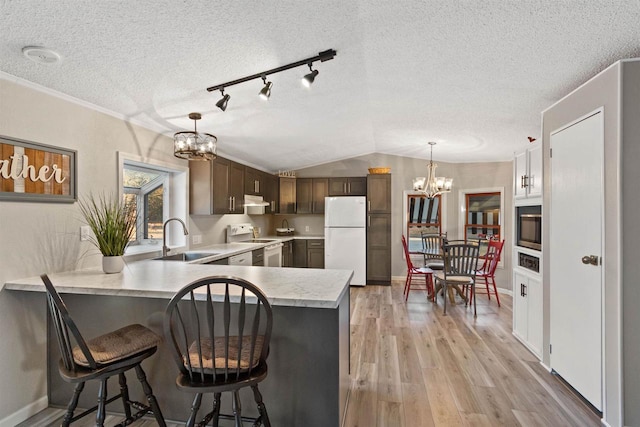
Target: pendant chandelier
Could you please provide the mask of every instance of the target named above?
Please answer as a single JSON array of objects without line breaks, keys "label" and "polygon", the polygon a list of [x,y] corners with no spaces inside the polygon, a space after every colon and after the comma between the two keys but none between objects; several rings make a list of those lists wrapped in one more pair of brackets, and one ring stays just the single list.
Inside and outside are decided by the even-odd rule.
[{"label": "pendant chandelier", "polygon": [[428,165],[428,177],[418,177],[414,179],[413,184],[414,190],[425,194],[427,198],[431,199],[441,194],[451,192],[453,178],[436,177],[435,172],[437,165],[433,163],[432,157],[433,147],[437,143],[433,142],[428,142],[431,148],[430,161]]},{"label": "pendant chandelier", "polygon": [[216,158],[217,140],[215,136],[208,133],[197,133],[197,120],[201,119],[201,113],[190,113],[188,117],[194,121],[194,131],[188,131],[178,132],[174,134],[174,155],[179,158],[190,160],[209,161]]}]

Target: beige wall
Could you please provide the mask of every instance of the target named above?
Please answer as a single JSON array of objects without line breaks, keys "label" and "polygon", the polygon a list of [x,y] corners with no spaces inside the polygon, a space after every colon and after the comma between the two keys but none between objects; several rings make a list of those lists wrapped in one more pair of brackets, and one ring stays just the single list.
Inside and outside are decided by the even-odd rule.
[{"label": "beige wall", "polygon": [[[445,226],[450,236],[458,236],[458,223],[459,205],[458,190],[471,190],[481,188],[504,187],[504,202],[503,235],[506,241],[503,253],[504,266],[497,271],[496,280],[499,287],[511,290],[512,220],[513,167],[511,162],[479,163],[452,163],[436,162],[438,166],[438,175],[454,178],[454,190],[445,196],[446,211]],[[369,154],[366,155],[298,170],[297,176],[305,177],[366,176],[370,167],[391,167],[392,181],[392,276],[404,277],[406,273],[406,264],[402,255],[401,234],[406,233],[403,211],[403,192],[412,188],[413,177],[425,176],[427,160],[402,157],[383,154]],[[302,223],[303,219],[297,218],[296,223]]]},{"label": "beige wall", "polygon": [[[79,196],[92,192],[117,191],[117,167],[116,152],[121,151],[144,157],[181,165],[186,163],[173,157],[171,139],[96,111],[0,78],[0,134],[21,139],[77,150],[78,178],[77,183]],[[0,201],[0,285],[12,279],[65,270],[100,265],[101,257],[89,244],[79,241],[79,215],[75,204],[33,203]],[[2,326],[2,344],[0,348],[0,420],[29,404],[46,395],[45,345],[46,309],[44,295],[1,290],[0,295],[0,322]],[[27,311],[27,307],[41,306],[41,310],[35,312]]]}]

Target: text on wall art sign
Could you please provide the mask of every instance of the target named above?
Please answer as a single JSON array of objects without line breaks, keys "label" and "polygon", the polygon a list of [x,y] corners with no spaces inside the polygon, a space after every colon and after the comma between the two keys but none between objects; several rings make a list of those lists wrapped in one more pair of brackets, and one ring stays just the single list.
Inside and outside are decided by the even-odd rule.
[{"label": "text on wall art sign", "polygon": [[0,135],[0,200],[21,201],[63,202],[73,203],[77,198],[76,181],[76,151],[26,141]]}]

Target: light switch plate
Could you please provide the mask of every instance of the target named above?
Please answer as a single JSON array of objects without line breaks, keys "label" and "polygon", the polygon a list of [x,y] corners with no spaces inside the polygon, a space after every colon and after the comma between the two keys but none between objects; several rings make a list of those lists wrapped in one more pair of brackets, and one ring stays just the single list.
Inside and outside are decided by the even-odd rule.
[{"label": "light switch plate", "polygon": [[305,232],[309,232],[310,231],[310,227],[309,226],[305,226]]},{"label": "light switch plate", "polygon": [[87,241],[90,239],[91,235],[91,230],[90,226],[86,225],[80,227],[80,241]]}]

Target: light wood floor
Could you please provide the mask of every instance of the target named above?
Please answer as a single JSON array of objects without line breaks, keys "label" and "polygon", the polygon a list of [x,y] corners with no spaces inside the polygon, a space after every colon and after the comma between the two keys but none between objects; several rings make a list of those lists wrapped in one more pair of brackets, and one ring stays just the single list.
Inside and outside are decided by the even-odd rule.
[{"label": "light wood floor", "polygon": [[493,299],[489,302],[486,295],[478,295],[478,318],[474,319],[472,310],[461,304],[447,307],[447,316],[442,314],[442,299],[436,305],[426,300],[425,291],[412,291],[406,304],[402,296],[404,283],[394,283],[392,287],[372,286],[351,289],[351,347],[352,385],[345,427],[447,426],[600,426],[600,420],[556,378],[544,369],[536,358],[512,336],[512,297],[501,295],[501,308]]},{"label": "light wood floor", "polygon": [[[494,299],[488,302],[486,295],[478,295],[478,319],[473,319],[473,312],[462,305],[448,306],[446,317],[442,313],[442,300],[437,306],[427,300],[424,291],[412,291],[407,304],[402,297],[403,283],[395,283],[391,286],[369,286],[351,289],[351,347],[352,386],[344,427],[364,427],[485,426],[600,426],[600,419],[558,380],[544,369],[536,358],[511,335],[512,317],[512,298],[501,294],[502,307],[498,308]],[[62,410],[47,409],[19,426],[46,427],[59,425]],[[141,420],[131,425],[135,427],[147,427],[157,425],[153,420]],[[76,427],[93,427],[92,415],[84,423],[72,424]],[[109,416],[106,425],[111,426],[121,421],[119,417]],[[176,427],[181,424],[167,424]]]}]

